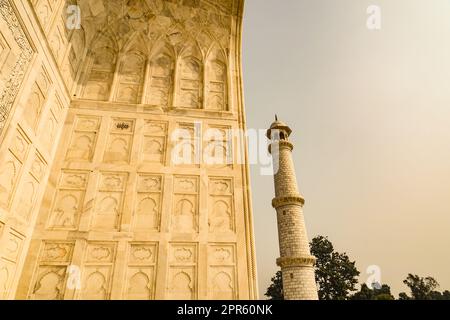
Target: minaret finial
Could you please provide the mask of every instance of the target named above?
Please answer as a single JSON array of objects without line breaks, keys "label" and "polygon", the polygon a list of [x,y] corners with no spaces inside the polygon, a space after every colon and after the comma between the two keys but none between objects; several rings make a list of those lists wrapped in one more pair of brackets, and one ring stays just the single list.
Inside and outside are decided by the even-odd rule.
[{"label": "minaret finial", "polygon": [[278,121],[278,118],[276,113],[275,116],[275,121]]}]

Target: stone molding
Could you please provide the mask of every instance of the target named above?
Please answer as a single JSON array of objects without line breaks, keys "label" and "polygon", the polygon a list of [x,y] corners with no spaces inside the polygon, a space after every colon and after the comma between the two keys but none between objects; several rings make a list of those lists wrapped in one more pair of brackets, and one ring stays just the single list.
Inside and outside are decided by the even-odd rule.
[{"label": "stone molding", "polygon": [[304,198],[299,195],[298,196],[278,197],[273,199],[272,201],[272,205],[275,209],[283,206],[290,205],[298,205],[302,206],[306,203],[305,202]]},{"label": "stone molding", "polygon": [[276,262],[278,266],[282,268],[289,267],[313,267],[316,261],[316,258],[312,256],[298,256],[296,257],[286,257],[278,258]]},{"label": "stone molding", "polygon": [[290,151],[292,151],[294,147],[292,143],[288,141],[284,140],[279,140],[281,141],[273,142],[271,143],[268,148],[270,154],[272,154],[272,145],[278,145],[278,149],[280,150],[283,149],[287,149]]}]

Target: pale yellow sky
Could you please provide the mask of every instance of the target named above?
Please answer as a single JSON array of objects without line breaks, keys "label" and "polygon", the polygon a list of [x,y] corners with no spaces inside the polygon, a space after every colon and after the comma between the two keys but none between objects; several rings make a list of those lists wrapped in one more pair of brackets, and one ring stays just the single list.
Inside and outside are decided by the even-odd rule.
[{"label": "pale yellow sky", "polygon": [[[361,271],[361,283],[367,279],[366,268],[371,265],[380,265],[383,283],[389,284],[395,293],[406,290],[402,282],[409,273],[435,277],[441,285],[441,291],[450,288],[450,0],[246,0],[243,58],[248,128],[267,128],[276,113],[293,128],[294,156],[300,187],[306,199],[305,214],[310,238],[319,234],[329,236],[337,250],[347,252]],[[258,166],[252,166],[252,177],[257,253],[261,298],[276,269],[275,260],[278,256],[276,216],[270,204],[273,196],[272,177],[261,176]],[[381,9],[381,31],[369,31],[366,26],[368,5],[378,5]]]}]

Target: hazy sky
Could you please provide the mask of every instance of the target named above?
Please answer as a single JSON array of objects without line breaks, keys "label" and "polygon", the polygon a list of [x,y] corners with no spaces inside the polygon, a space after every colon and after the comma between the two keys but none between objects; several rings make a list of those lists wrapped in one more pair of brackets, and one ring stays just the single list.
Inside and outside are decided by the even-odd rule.
[{"label": "hazy sky", "polygon": [[[366,268],[371,265],[380,265],[383,282],[391,286],[395,294],[408,289],[401,283],[409,273],[435,277],[443,290],[450,288],[450,0],[246,0],[244,24],[243,59],[248,128],[265,128],[272,122],[275,112],[293,128],[294,157],[300,188],[306,199],[305,215],[310,239],[318,234],[328,236],[337,250],[347,252],[361,272],[361,283],[367,279]],[[276,271],[275,260],[279,255],[275,212],[270,205],[273,194],[272,176],[260,176],[259,166],[252,166],[252,185],[260,292],[262,298],[271,277]],[[381,31],[369,31],[366,26],[368,5],[380,5],[382,17]]]}]

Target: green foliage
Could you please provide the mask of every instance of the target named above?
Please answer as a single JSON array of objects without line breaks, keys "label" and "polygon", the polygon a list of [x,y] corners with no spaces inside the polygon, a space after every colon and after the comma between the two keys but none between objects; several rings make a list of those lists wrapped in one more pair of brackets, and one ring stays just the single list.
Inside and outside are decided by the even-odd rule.
[{"label": "green foliage", "polygon": [[443,294],[434,290],[439,287],[438,283],[433,277],[428,277],[424,278],[417,275],[408,274],[407,278],[402,282],[409,287],[412,296],[408,296],[406,293],[402,293],[398,296],[400,300],[441,300]]},{"label": "green foliage", "polygon": [[358,282],[358,277],[360,273],[356,268],[355,263],[350,260],[346,253],[340,253],[335,251],[333,245],[328,239],[327,237],[319,236],[312,240],[310,244],[311,254],[317,258],[315,268],[316,282],[318,283],[319,289],[318,293],[320,300],[344,300],[349,298],[349,294],[356,290],[356,286]]},{"label": "green foliage", "polygon": [[[311,254],[316,257],[315,271],[316,279],[319,289],[318,293],[320,300],[395,300],[388,285],[372,285],[373,289],[369,288],[366,284],[362,285],[360,290],[352,295],[351,292],[356,291],[355,287],[358,282],[359,271],[355,268],[355,262],[350,260],[346,253],[340,253],[335,251],[333,245],[326,237],[318,236],[312,240],[310,244]],[[450,300],[450,291],[441,292],[435,290],[440,286],[434,278],[430,277],[423,278],[416,275],[409,274],[403,282],[410,290],[410,296],[403,292],[399,294],[399,300]],[[272,300],[284,300],[283,292],[282,274],[279,270],[272,279],[272,282],[265,295]]]},{"label": "green foliage", "polygon": [[391,290],[389,286],[388,285],[384,285],[380,286],[379,284],[373,284],[372,287],[373,289],[369,288],[365,283],[361,287],[360,291],[356,293],[350,297],[350,300],[395,300],[394,296],[391,294]]},{"label": "green foliage", "polygon": [[[320,236],[313,239],[310,244],[311,252],[317,259],[315,267],[316,281],[319,286],[319,299],[324,300],[343,300],[348,298],[351,291],[355,291],[355,287],[358,282],[357,278],[359,273],[355,266],[355,262],[351,262],[348,256],[344,253],[335,252],[332,243],[325,237]],[[272,282],[265,295],[272,300],[283,300],[282,276],[280,271],[272,278]]]},{"label": "green foliage", "polygon": [[269,299],[270,300],[284,300],[283,289],[282,279],[282,275],[281,271],[278,271],[275,276],[271,279],[272,282],[265,294]]}]

